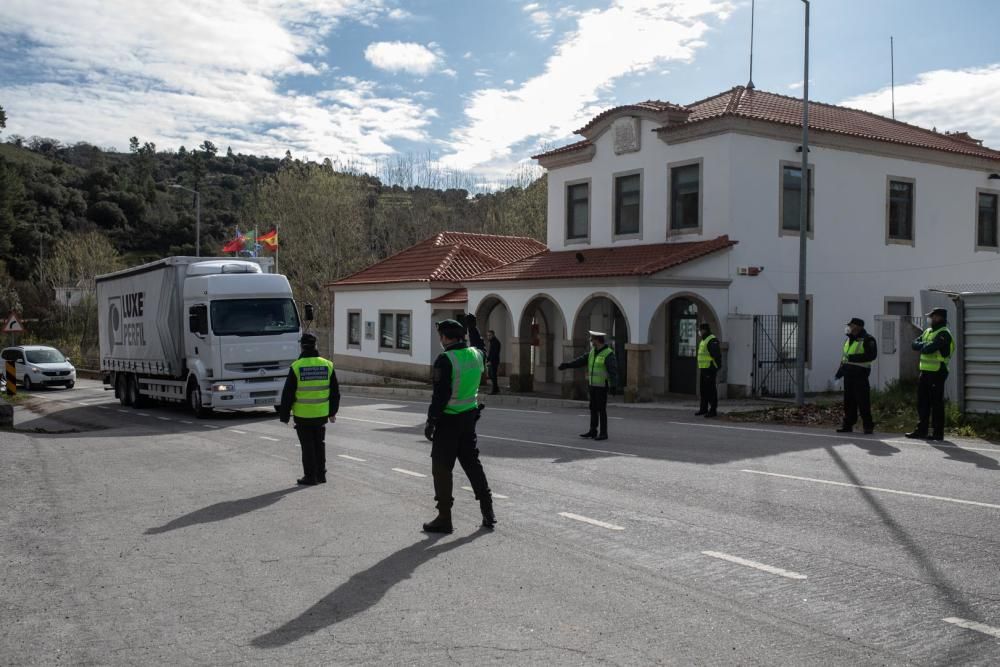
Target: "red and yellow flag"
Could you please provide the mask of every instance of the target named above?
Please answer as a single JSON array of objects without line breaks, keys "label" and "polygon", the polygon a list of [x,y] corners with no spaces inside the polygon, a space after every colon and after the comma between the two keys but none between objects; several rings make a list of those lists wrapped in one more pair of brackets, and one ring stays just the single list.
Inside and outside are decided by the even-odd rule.
[{"label": "red and yellow flag", "polygon": [[277,230],[275,229],[257,238],[257,242],[265,246],[269,249],[273,251],[277,250],[278,246],[278,237]]}]

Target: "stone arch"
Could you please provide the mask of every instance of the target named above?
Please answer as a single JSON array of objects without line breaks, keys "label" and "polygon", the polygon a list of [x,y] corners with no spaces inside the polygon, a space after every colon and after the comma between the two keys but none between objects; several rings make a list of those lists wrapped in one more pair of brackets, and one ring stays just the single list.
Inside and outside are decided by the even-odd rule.
[{"label": "stone arch", "polygon": [[498,377],[509,377],[512,371],[512,364],[513,354],[511,342],[516,334],[516,324],[513,318],[513,312],[504,298],[497,294],[491,293],[484,296],[479,302],[473,312],[476,316],[478,328],[483,336],[491,329],[496,331],[498,338],[501,342],[500,363],[498,370]]},{"label": "stone arch", "polygon": [[555,369],[563,359],[563,349],[567,325],[563,311],[556,299],[547,293],[537,293],[527,300],[518,318],[516,346],[514,350],[516,377],[512,372],[511,387],[520,391],[563,392],[557,384],[559,380]]},{"label": "stone arch", "polygon": [[651,379],[652,388],[656,393],[694,395],[699,391],[696,358],[698,325],[706,321],[714,334],[722,338],[721,320],[708,300],[695,292],[681,291],[671,294],[660,303],[654,311],[649,323],[647,337],[652,355],[649,366],[662,372],[662,377]]},{"label": "stone arch", "polygon": [[[608,343],[614,350],[619,371],[619,385],[624,388],[628,383],[629,368],[628,359],[633,324],[629,322],[626,310],[620,301],[614,296],[605,292],[593,292],[577,308],[567,344],[571,357],[584,353],[587,349],[589,342],[588,329],[603,329],[608,335]],[[569,393],[576,398],[586,398],[587,388],[583,371],[576,371],[573,376]],[[596,309],[604,310],[599,324],[594,321]]]}]

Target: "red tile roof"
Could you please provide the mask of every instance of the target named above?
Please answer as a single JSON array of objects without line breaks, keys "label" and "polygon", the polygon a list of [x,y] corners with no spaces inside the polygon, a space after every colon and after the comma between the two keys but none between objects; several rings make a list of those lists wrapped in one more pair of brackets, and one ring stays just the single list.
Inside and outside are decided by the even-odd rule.
[{"label": "red tile roof", "polygon": [[438,297],[427,300],[426,302],[432,304],[454,304],[467,303],[468,299],[468,293],[466,288],[458,288]]},{"label": "red tile roof", "polygon": [[331,283],[332,286],[405,282],[459,282],[471,276],[544,251],[546,246],[531,238],[454,232],[442,232],[352,275]]},{"label": "red tile roof", "polygon": [[636,245],[608,248],[592,248],[554,252],[548,251],[483,273],[466,280],[477,281],[577,278],[598,278],[651,275],[735,245],[736,241],[730,240],[727,235],[706,241]]},{"label": "red tile roof", "polygon": [[[941,133],[861,110],[810,101],[810,128],[817,131],[852,136],[877,141],[906,145],[1000,161],[1000,151],[989,149],[963,132]],[[651,101],[616,107],[603,112],[576,133],[583,134],[597,123],[610,115],[639,110],[663,111],[676,110],[689,112],[686,120],[667,123],[656,132],[667,133],[713,119],[725,117],[738,117],[790,126],[801,127],[802,99],[738,86],[729,90],[684,106],[658,101]],[[581,149],[591,142],[585,140],[536,155],[536,159]]]}]

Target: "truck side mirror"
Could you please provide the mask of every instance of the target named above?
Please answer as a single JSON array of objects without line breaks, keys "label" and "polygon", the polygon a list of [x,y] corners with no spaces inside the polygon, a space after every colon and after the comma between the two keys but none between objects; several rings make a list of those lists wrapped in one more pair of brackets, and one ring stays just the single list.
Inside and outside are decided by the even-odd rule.
[{"label": "truck side mirror", "polygon": [[304,319],[309,322],[313,321],[315,317],[315,313],[314,306],[308,303],[304,305]]},{"label": "truck side mirror", "polygon": [[189,308],[189,332],[200,335],[206,335],[208,332],[207,311],[207,307],[203,305],[196,305]]}]

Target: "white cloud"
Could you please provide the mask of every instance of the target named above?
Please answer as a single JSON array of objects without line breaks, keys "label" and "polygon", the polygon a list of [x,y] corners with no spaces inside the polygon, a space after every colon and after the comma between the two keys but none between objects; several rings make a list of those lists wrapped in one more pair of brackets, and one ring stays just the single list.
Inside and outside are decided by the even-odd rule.
[{"label": "white cloud", "polygon": [[660,70],[665,62],[691,62],[710,28],[706,20],[727,18],[733,5],[727,0],[614,0],[607,9],[576,13],[576,28],[560,41],[546,63],[542,72],[514,89],[485,88],[474,92],[465,104],[466,123],[451,135],[452,153],[444,158],[449,164],[458,168],[509,168],[515,147],[520,145],[550,143],[566,138],[602,105],[607,105],[606,94],[616,80],[627,75]]},{"label": "white cloud", "polygon": [[28,44],[18,54],[22,70],[44,72],[45,81],[0,85],[0,96],[9,115],[8,133],[47,135],[65,140],[122,146],[131,134],[165,147],[193,146],[206,139],[247,152],[283,154],[286,149],[308,157],[369,155],[393,152],[388,142],[396,138],[427,140],[426,128],[434,112],[408,97],[383,98],[372,83],[342,78],[326,92],[311,95],[281,90],[282,78],[291,75],[315,76],[329,66],[312,58],[323,55],[322,38],[343,21],[371,23],[384,13],[382,0],[260,0],[252,4],[241,1],[138,3],[128,0],[6,0],[0,4],[0,37]]},{"label": "white cloud", "polygon": [[441,57],[432,49],[435,45],[425,46],[417,43],[393,41],[395,42],[376,42],[368,45],[364,53],[365,59],[377,68],[394,73],[403,72],[420,75],[426,75],[437,69],[441,62]]},{"label": "white cloud", "polygon": [[[915,82],[895,86],[896,119],[928,128],[936,127],[940,131],[966,131],[975,138],[984,140],[985,145],[1000,149],[1000,63],[983,67],[954,70],[936,70],[920,74]],[[843,100],[842,105],[866,110],[886,116],[891,116],[892,102],[890,87]]]},{"label": "white cloud", "polygon": [[392,20],[400,21],[409,19],[413,18],[413,14],[411,12],[398,8],[394,8],[387,13],[386,17]]}]

